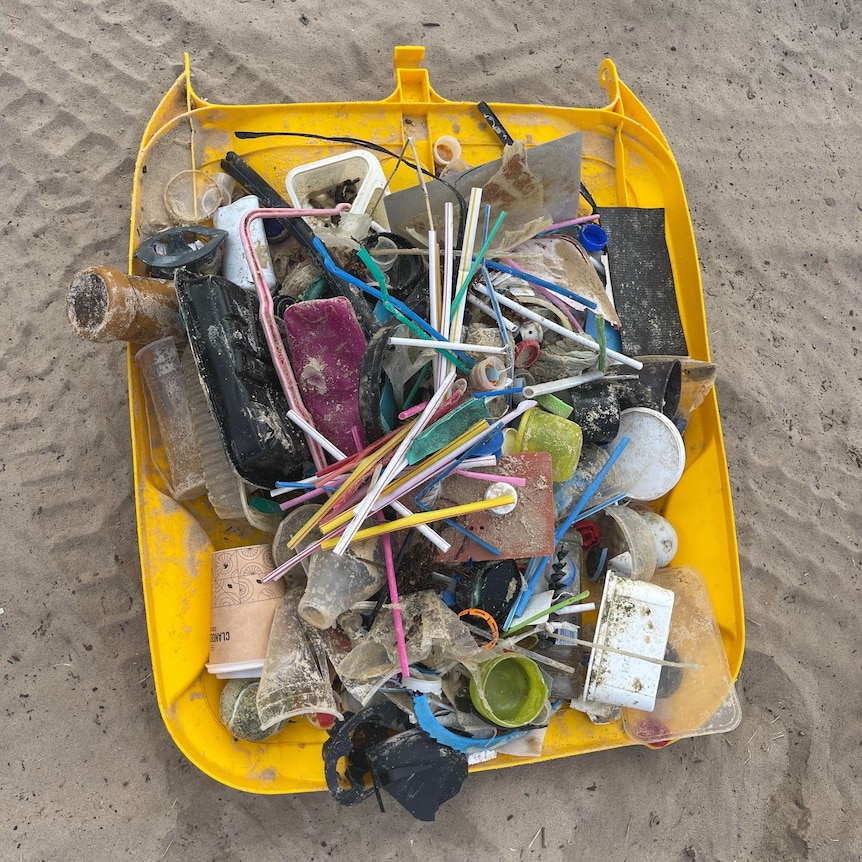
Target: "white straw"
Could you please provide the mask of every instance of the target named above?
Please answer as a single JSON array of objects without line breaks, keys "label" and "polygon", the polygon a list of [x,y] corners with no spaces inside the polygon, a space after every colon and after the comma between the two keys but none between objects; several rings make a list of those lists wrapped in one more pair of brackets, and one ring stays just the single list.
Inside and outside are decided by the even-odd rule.
[{"label": "white straw", "polygon": [[[451,201],[444,204],[444,261],[442,287],[442,302],[440,312],[440,324],[438,331],[448,337],[450,327],[451,303],[453,294],[454,246],[454,206]],[[449,361],[446,357],[440,357],[436,380],[436,388],[440,388],[443,379],[451,369]]]},{"label": "white straw", "polygon": [[337,460],[342,460],[348,456],[332,443],[314,427],[307,422],[293,409],[289,409],[287,413],[288,417],[309,437],[317,442],[326,451]]},{"label": "white straw", "polygon": [[[467,300],[470,304],[479,309],[496,321],[496,316],[492,307],[486,303],[471,294],[467,294]],[[503,323],[507,330],[512,333],[516,333],[519,328],[517,324],[501,315]]]},{"label": "white straw", "polygon": [[[429,308],[430,324],[436,331],[441,332],[440,315],[441,311],[440,304],[441,298],[438,292],[439,274],[439,248],[437,244],[437,232],[429,229],[428,238],[428,274],[429,296]],[[432,372],[435,388],[439,379],[439,372],[441,359],[439,355],[435,355],[432,360]]]},{"label": "white straw", "polygon": [[[476,235],[478,228],[482,196],[482,188],[473,188],[471,191],[467,215],[467,222],[457,277],[454,287],[456,293],[461,289],[473,264],[473,255]],[[449,338],[453,341],[460,341],[466,302],[462,301],[454,311],[454,320],[450,323]]]},{"label": "white straw", "polygon": [[[600,351],[597,343],[591,339],[574,332],[536,313],[514,301],[504,294],[498,294],[497,298],[500,304],[514,311],[521,316],[538,323],[545,329],[554,332],[596,352]],[[637,370],[642,369],[644,363],[609,349],[606,352],[607,357]],[[476,287],[483,295],[488,296],[487,288],[483,285],[477,283]]]},{"label": "white straw", "polygon": [[503,354],[507,352],[505,348],[497,346],[445,341],[420,339],[396,336],[391,336],[387,342],[392,346],[419,347],[452,350],[459,350],[465,352],[476,352],[492,354]]},{"label": "white straw", "polygon": [[527,398],[535,398],[545,394],[549,394],[565,390],[604,379],[605,375],[599,371],[595,371],[560,379],[537,385],[525,386],[523,390],[523,396]]}]

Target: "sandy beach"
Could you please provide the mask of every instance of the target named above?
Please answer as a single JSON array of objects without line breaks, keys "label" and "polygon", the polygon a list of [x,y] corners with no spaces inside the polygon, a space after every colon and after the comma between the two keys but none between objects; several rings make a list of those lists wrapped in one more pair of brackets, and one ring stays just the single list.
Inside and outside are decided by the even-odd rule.
[{"label": "sandy beach", "polygon": [[[435,0],[420,5],[268,0],[138,0],[35,0],[31,5],[3,0],[0,4],[0,138],[5,309],[0,342],[0,556],[0,704],[3,720],[0,858],[14,862],[136,859],[235,862],[274,860],[628,860],[632,862],[827,862],[862,858],[859,613],[862,521],[862,360],[858,348],[862,122],[859,7],[849,3],[624,3],[477,2],[461,9]],[[257,797],[221,786],[191,765],[173,744],[161,719],[154,693],[137,547],[124,344],[96,345],[77,338],[65,319],[65,290],[74,272],[95,263],[125,267],[134,161],[145,124],[190,52],[196,90],[217,103],[346,101],[385,98],[392,90],[392,49],[396,45],[424,45],[433,86],[447,99],[591,106],[603,104],[596,71],[606,56],[658,121],[680,166],[695,230],[737,522],[748,642],[737,688],[745,713],[732,734],[684,740],[659,752],[633,747],[472,776],[433,823],[419,823],[393,804],[381,815],[372,799],[354,809],[340,809],[327,794]]]}]

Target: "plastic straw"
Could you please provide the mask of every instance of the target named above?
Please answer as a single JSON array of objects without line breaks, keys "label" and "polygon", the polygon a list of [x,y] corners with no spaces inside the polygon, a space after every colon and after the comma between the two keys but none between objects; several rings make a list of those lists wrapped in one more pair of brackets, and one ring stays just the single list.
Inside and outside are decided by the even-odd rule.
[{"label": "plastic straw", "polygon": [[593,301],[583,297],[558,285],[530,274],[522,270],[506,264],[490,260],[485,263],[489,269],[509,274],[517,277],[532,284],[538,285],[567,297],[592,310],[597,309],[597,304]]},{"label": "plastic straw", "polygon": [[549,394],[565,390],[605,379],[604,374],[600,371],[595,371],[582,374],[547,382],[547,383],[525,386],[523,389],[525,397],[535,398],[545,394]]},{"label": "plastic straw", "polygon": [[[592,350],[598,352],[599,348],[598,344],[589,338],[578,334],[530,310],[504,295],[498,294],[497,298],[501,304],[515,311],[520,315],[541,325],[546,329],[556,333]],[[643,363],[612,350],[607,350],[607,356],[620,363],[639,370],[643,367]],[[483,285],[476,285],[476,289],[488,296],[488,289]]]},{"label": "plastic straw", "polygon": [[588,589],[575,596],[569,597],[554,604],[546,609],[535,614],[525,620],[519,622],[503,632],[503,636],[508,636],[528,626],[544,617],[561,610],[580,601],[589,596]]},{"label": "plastic straw", "polygon": [[[386,569],[396,641],[401,667],[402,681],[410,676],[410,672],[405,639],[394,563],[390,535],[385,534],[382,541]],[[383,522],[383,516],[381,512],[377,517]]]},{"label": "plastic straw", "polygon": [[599,213],[560,222],[553,224],[536,236],[544,236],[555,231],[583,224],[597,222],[601,219]]},{"label": "plastic straw", "polygon": [[449,387],[454,381],[456,375],[453,370],[444,381],[444,387],[435,393],[401,442],[391,460],[358,507],[352,522],[348,524],[335,549],[336,554],[343,555],[365,519],[368,515],[373,504],[388,483],[404,467],[404,457],[415,439],[430,422],[434,413],[444,398]]},{"label": "plastic straw", "polygon": [[338,460],[343,460],[348,456],[332,443],[312,425],[299,415],[295,409],[289,409],[287,415],[298,427],[304,431],[307,436],[314,440],[325,450],[331,455]]},{"label": "plastic straw", "polygon": [[[494,309],[486,303],[471,294],[467,296],[467,302],[484,312],[488,316],[494,318],[496,315]],[[519,329],[519,325],[501,315],[498,325],[501,321],[507,331],[514,333]]]},{"label": "plastic straw", "polygon": [[388,341],[391,346],[424,347],[442,350],[459,350],[465,352],[476,352],[492,354],[507,354],[506,348],[492,345],[485,345],[459,342],[441,341],[421,339],[415,339],[397,336],[391,336]]},{"label": "plastic straw", "polygon": [[483,500],[426,512],[416,513],[404,518],[370,527],[357,531],[345,542],[347,531],[338,538],[333,537],[325,539],[320,546],[325,550],[333,549],[337,553],[337,545],[344,544],[345,548],[353,541],[358,541],[383,535],[393,532],[436,521],[507,505],[516,502],[517,498],[513,493],[488,500]]},{"label": "plastic straw", "polygon": [[494,482],[498,481],[507,483],[515,487],[525,487],[527,483],[525,478],[521,477],[505,476],[498,474],[476,472],[459,468],[453,471],[453,473],[467,478],[490,481]]},{"label": "plastic straw", "polygon": [[477,398],[488,398],[507,395],[512,395],[524,392],[524,387],[512,387],[496,390],[492,390],[485,392],[476,392],[472,393],[472,397]]},{"label": "plastic straw", "polygon": [[[467,216],[467,224],[459,266],[456,284],[460,287],[463,283],[468,272],[472,265],[473,250],[480,212],[482,189],[474,187],[471,191]],[[456,304],[453,297],[451,314],[453,318],[450,323],[449,338],[454,341],[460,340],[460,335],[463,322],[465,303]]]}]

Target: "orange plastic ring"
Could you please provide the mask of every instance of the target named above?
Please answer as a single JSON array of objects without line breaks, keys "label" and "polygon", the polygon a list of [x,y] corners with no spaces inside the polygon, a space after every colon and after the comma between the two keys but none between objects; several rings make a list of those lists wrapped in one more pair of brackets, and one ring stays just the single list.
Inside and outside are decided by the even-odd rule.
[{"label": "orange plastic ring", "polygon": [[499,628],[497,622],[491,614],[480,608],[468,608],[458,613],[459,618],[469,615],[478,617],[484,620],[488,625],[492,635],[492,640],[485,644],[484,648],[489,649],[494,647],[497,643],[499,639]]}]

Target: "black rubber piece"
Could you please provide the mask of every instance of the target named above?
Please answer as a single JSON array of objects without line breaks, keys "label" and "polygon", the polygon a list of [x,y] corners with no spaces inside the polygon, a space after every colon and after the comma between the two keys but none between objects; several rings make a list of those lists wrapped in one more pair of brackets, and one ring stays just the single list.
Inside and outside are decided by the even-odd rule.
[{"label": "black rubber piece", "polygon": [[[369,746],[378,744],[389,736],[389,728],[400,724],[404,714],[391,700],[364,708],[344,721],[337,722],[328,730],[329,738],[323,743],[322,750],[325,777],[329,791],[335,800],[341,805],[350,806],[357,804],[375,792],[375,787],[365,785],[364,776],[372,771],[367,758],[367,750]],[[345,777],[349,784],[348,788],[342,788],[337,767],[341,758],[347,758]]]},{"label": "black rubber piece", "polygon": [[360,368],[358,391],[359,412],[365,439],[370,443],[381,438],[386,432],[381,421],[381,399],[385,376],[383,370],[383,362],[386,351],[390,349],[388,340],[400,323],[394,318],[382,326],[369,340]]},{"label": "black rubber piece", "polygon": [[622,352],[630,356],[653,355],[685,356],[689,353],[681,322],[672,270],[665,235],[665,209],[600,207],[601,224],[609,236],[608,251],[615,305],[621,321]]},{"label": "black rubber piece", "polygon": [[[201,225],[190,226],[174,226],[147,238],[136,250],[135,256],[145,264],[149,275],[156,278],[173,279],[175,272],[182,267],[194,273],[204,275],[214,275],[220,271],[227,231]],[[199,249],[192,249],[188,246],[196,241],[204,241],[204,246]]]},{"label": "black rubber piece", "polygon": [[258,302],[255,295],[219,276],[197,276],[181,268],[176,274],[175,283],[181,312],[187,328],[193,356],[228,459],[236,472],[249,483],[272,490],[275,480],[298,480],[310,458],[303,434],[286,417],[289,407],[269,355],[268,348],[258,317]]},{"label": "black rubber piece", "polygon": [[510,145],[514,143],[514,139],[510,134],[496,115],[486,102],[481,101],[477,104],[477,108],[492,130],[504,146]]}]

